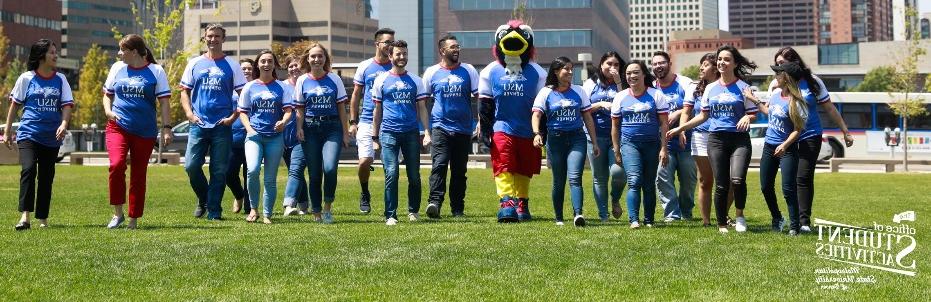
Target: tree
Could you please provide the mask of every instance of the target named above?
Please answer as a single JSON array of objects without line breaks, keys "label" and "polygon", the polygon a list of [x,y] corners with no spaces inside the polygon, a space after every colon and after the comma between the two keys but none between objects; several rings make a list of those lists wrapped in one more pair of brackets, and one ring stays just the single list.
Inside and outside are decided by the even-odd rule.
[{"label": "tree", "polygon": [[698,79],[700,75],[700,67],[697,65],[691,65],[682,69],[681,73],[684,77],[685,76],[694,80],[698,80]]},{"label": "tree", "polygon": [[102,112],[101,103],[103,92],[102,88],[106,79],[109,69],[107,64],[110,58],[107,52],[94,43],[83,59],[79,77],[80,89],[75,92],[75,101],[76,103],[72,125],[90,124],[95,123],[100,127],[105,126],[106,117]]},{"label": "tree", "polygon": [[892,78],[896,75],[896,68],[893,66],[879,66],[868,71],[864,77],[864,81],[850,90],[854,92],[885,92],[889,91],[892,82]]},{"label": "tree", "polygon": [[767,76],[758,87],[761,91],[768,91],[769,89],[770,84],[771,84],[775,77],[774,75],[769,75],[771,76]]},{"label": "tree", "polygon": [[[923,42],[920,38],[920,31],[911,24],[911,22],[906,22],[906,31],[912,38],[906,41],[907,45],[904,51],[904,57],[896,61],[895,72],[891,80],[889,93],[893,100],[888,105],[893,113],[901,117],[903,121],[903,149],[904,153],[903,164],[905,171],[909,171],[908,160],[908,147],[909,143],[908,134],[908,119],[921,116],[927,113],[921,97],[916,96],[918,89],[917,84],[920,79],[917,64],[926,53],[926,49],[922,46]],[[906,9],[906,20],[917,18],[917,13],[914,8],[910,7]],[[899,93],[899,97],[893,96],[893,92]]]},{"label": "tree", "polygon": [[[0,24],[0,79],[4,79],[7,78],[9,62],[6,58],[9,47],[9,40],[3,32],[3,26]],[[0,93],[0,110],[4,115],[7,111],[8,101],[9,97],[7,93]],[[7,81],[3,81],[0,85],[0,92],[7,92],[12,90],[12,84],[9,86],[5,85]],[[15,77],[14,80],[14,85],[15,83]]]}]

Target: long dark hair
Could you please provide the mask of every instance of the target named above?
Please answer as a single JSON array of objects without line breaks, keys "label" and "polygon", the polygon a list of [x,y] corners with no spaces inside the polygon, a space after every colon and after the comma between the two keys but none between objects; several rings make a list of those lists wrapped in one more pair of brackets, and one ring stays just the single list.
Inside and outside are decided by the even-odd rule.
[{"label": "long dark hair", "polygon": [[151,51],[146,45],[144,40],[141,36],[134,34],[130,34],[125,36],[119,41],[118,45],[122,48],[129,50],[135,50],[139,55],[144,57],[147,62],[151,64],[157,64]]},{"label": "long dark hair", "polygon": [[812,73],[810,69],[804,62],[798,53],[791,47],[784,47],[779,49],[774,56],[774,66],[777,58],[781,55],[787,62],[795,62],[802,68],[803,72],[803,79],[807,82],[809,90],[811,94],[817,96],[820,92],[821,88],[814,79]]},{"label": "long dark hair", "polygon": [[276,70],[280,68],[280,65],[277,56],[270,50],[267,49],[262,51],[257,55],[255,59],[256,65],[254,65],[254,78],[257,79],[261,78],[262,70],[257,65],[260,60],[261,56],[265,54],[272,54],[274,64],[271,71],[273,78],[278,79],[277,77]]},{"label": "long dark hair", "polygon": [[[703,94],[705,89],[708,84],[720,78],[720,74],[717,70],[717,68],[712,67],[713,72],[717,73],[719,75],[715,79],[711,81],[699,78],[697,84],[695,91],[693,92],[693,96],[696,100],[700,99]],[[710,62],[713,67],[716,63],[716,57],[717,57],[715,53],[707,53],[702,56],[699,62],[699,68],[706,61]]]},{"label": "long dark hair", "polygon": [[551,87],[549,88],[556,89],[559,85],[559,80],[557,74],[557,72],[567,66],[573,64],[569,58],[561,56],[554,59],[554,61],[550,64],[545,83],[545,85]]},{"label": "long dark hair", "polygon": [[716,56],[719,56],[722,51],[728,51],[733,57],[736,65],[734,71],[735,76],[739,79],[749,83],[749,79],[753,72],[757,68],[756,64],[745,57],[734,47],[730,45],[723,45],[716,51]]},{"label": "long dark hair", "polygon": [[28,60],[27,65],[27,70],[34,70],[38,69],[41,61],[45,60],[46,54],[49,50],[53,46],[57,48],[57,45],[53,42],[47,39],[40,39],[31,46]]},{"label": "long dark hair", "polygon": [[624,79],[621,84],[621,89],[625,89],[630,88],[630,84],[626,81],[626,69],[631,65],[638,65],[643,75],[644,86],[647,88],[654,88],[655,77],[653,76],[651,72],[647,69],[646,64],[643,60],[634,60],[624,68]]},{"label": "long dark hair", "polygon": [[[603,54],[597,66],[593,66],[595,71],[590,74],[592,74],[591,79],[596,83],[605,83],[608,77],[602,73],[601,67],[607,59],[612,58],[612,57],[618,60],[620,67],[618,71],[619,73],[625,70],[627,64],[616,51],[610,51]],[[621,84],[620,82],[615,84]]]}]

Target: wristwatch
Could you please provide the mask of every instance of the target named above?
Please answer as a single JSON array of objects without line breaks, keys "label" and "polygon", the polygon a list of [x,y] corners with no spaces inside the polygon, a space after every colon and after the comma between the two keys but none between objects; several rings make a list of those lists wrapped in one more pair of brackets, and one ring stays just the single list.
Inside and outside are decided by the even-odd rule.
[{"label": "wristwatch", "polygon": [[534,132],[532,133],[536,136],[537,135],[542,136],[542,133],[540,132]]}]

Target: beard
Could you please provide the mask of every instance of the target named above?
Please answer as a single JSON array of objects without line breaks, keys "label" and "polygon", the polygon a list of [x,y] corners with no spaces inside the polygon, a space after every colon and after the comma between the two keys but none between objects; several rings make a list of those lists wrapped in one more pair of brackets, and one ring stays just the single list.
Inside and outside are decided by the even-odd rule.
[{"label": "beard", "polygon": [[392,61],[392,64],[397,67],[402,68],[406,67],[407,61],[408,60],[401,60],[397,61]]},{"label": "beard", "polygon": [[455,54],[451,53],[449,54],[447,54],[444,56],[446,60],[452,63],[458,63],[459,59],[459,54]]},{"label": "beard", "polygon": [[654,74],[657,79],[661,79],[666,77],[669,73],[668,69],[662,68],[658,69],[654,69]]}]

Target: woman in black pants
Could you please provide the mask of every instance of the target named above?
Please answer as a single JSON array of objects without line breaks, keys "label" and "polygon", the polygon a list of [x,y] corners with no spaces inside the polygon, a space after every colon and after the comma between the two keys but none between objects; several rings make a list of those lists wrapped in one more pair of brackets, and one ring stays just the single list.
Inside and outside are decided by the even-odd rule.
[{"label": "woman in black pants", "polygon": [[742,91],[750,86],[743,79],[748,79],[756,65],[740,54],[736,48],[726,45],[717,49],[717,68],[721,75],[719,80],[708,85],[700,101],[702,112],[685,124],[668,131],[667,138],[674,137],[683,131],[693,128],[710,119],[709,130],[708,149],[715,179],[714,201],[719,232],[727,233],[727,198],[730,187],[734,189],[736,212],[736,232],[744,232],[748,229],[743,211],[746,201],[747,193],[746,176],[751,154],[751,149],[748,131],[750,123],[754,121],[757,108],[753,103],[743,97]]},{"label": "woman in black pants", "polygon": [[[16,132],[15,142],[18,146],[21,169],[19,204],[19,210],[22,214],[19,222],[15,227],[16,231],[30,229],[29,214],[34,211],[36,219],[40,220],[40,227],[47,227],[50,203],[56,163],[61,141],[66,135],[74,103],[70,86],[64,75],[55,71],[57,59],[57,45],[46,39],[41,39],[31,46],[26,72],[20,75],[10,95],[12,100],[7,116],[4,132],[5,142],[8,148],[12,148],[12,122],[19,108],[24,107],[19,127]],[[35,183],[38,176],[38,187]]]},{"label": "woman in black pants", "polygon": [[[835,106],[831,103],[829,94],[824,84],[818,77],[813,75],[796,51],[790,47],[784,47],[778,51],[774,57],[774,63],[778,65],[788,62],[795,62],[800,66],[804,74],[803,78],[798,83],[799,89],[804,97],[810,114],[798,143],[798,167],[796,176],[801,232],[810,232],[811,216],[814,193],[814,171],[821,148],[823,131],[820,120],[820,116],[816,113],[820,107],[826,114],[841,130],[847,147],[852,147],[853,139],[848,130],[847,126]],[[770,92],[780,85],[774,80],[769,86]]]},{"label": "woman in black pants", "polygon": [[[245,179],[247,179],[247,171],[244,147],[245,142],[246,130],[240,119],[235,119],[232,125],[233,141],[232,139],[230,161],[228,166],[226,184],[234,196],[233,208],[232,209],[235,214],[241,211],[248,214],[251,210],[247,190],[243,184]],[[239,62],[247,83],[255,79],[254,75],[255,63],[252,59],[246,58],[242,58]],[[238,94],[234,94],[233,98],[234,106],[238,105]]]}]

